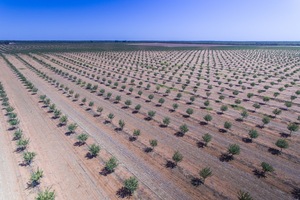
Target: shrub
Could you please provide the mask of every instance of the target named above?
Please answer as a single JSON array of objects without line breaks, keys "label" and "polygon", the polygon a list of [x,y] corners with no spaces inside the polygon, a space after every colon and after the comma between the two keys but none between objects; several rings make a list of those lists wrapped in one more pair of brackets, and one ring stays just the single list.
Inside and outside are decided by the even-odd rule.
[{"label": "shrub", "polygon": [[233,156],[233,155],[237,155],[240,154],[240,148],[238,144],[233,144],[229,146],[228,149],[228,153]]},{"label": "shrub", "polygon": [[281,153],[283,148],[284,149],[285,149],[289,147],[288,142],[284,139],[278,139],[275,144],[275,145],[281,149]]},{"label": "shrub", "polygon": [[48,187],[45,191],[41,191],[39,192],[37,198],[36,196],[36,200],[54,200],[55,198],[55,193],[54,191],[50,191],[50,190]]},{"label": "shrub", "polygon": [[89,136],[87,134],[83,133],[77,136],[77,138],[78,142],[82,145],[85,144],[85,143]]},{"label": "shrub", "polygon": [[96,144],[91,144],[93,145],[89,146],[89,152],[91,156],[92,157],[96,157],[100,151],[101,150],[100,146]]},{"label": "shrub", "polygon": [[202,178],[203,184],[205,181],[205,179],[213,175],[211,169],[208,167],[204,168],[199,172],[199,174]]},{"label": "shrub", "polygon": [[113,172],[118,165],[118,162],[116,158],[115,157],[112,157],[106,162],[105,166],[106,170],[110,172],[110,173]]},{"label": "shrub", "polygon": [[135,193],[134,192],[138,187],[138,180],[134,177],[130,177],[130,178],[125,180],[124,183],[124,188],[131,194]]},{"label": "shrub", "polygon": [[179,151],[175,151],[175,153],[174,153],[172,158],[176,165],[177,165],[177,163],[182,161],[183,157],[183,156]]},{"label": "shrub", "polygon": [[211,141],[212,137],[209,133],[206,133],[206,134],[202,136],[203,141],[205,142],[205,146],[207,146],[210,141]]}]

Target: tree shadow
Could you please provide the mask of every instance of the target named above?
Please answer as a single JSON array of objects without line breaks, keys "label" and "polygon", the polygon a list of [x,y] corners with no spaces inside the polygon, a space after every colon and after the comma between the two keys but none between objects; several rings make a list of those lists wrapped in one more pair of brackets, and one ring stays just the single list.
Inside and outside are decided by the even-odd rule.
[{"label": "tree shadow", "polygon": [[179,131],[174,134],[174,135],[178,137],[183,137],[184,135],[185,134]]},{"label": "tree shadow", "polygon": [[183,114],[182,117],[185,118],[189,118],[191,116],[189,115]]},{"label": "tree shadow", "polygon": [[220,157],[219,158],[220,161],[223,162],[228,162],[234,160],[234,157],[231,155],[227,153],[222,153]]},{"label": "tree shadow", "polygon": [[235,121],[239,122],[243,122],[244,120],[241,118],[236,118]]},{"label": "tree shadow", "polygon": [[137,138],[133,136],[130,136],[129,139],[130,142],[136,141]]},{"label": "tree shadow", "polygon": [[129,197],[133,194],[124,187],[120,188],[116,193],[116,195],[120,198],[124,198]]},{"label": "tree shadow", "polygon": [[56,126],[58,127],[62,127],[66,125],[67,124],[61,123],[60,123]]},{"label": "tree shadow", "polygon": [[144,148],[144,152],[147,153],[149,153],[153,151],[153,149],[149,147],[145,147],[147,148]]},{"label": "tree shadow", "polygon": [[227,130],[221,128],[220,127],[219,132],[224,133],[228,132],[227,131]]},{"label": "tree shadow", "polygon": [[200,125],[207,125],[208,123],[204,121],[200,121]]},{"label": "tree shadow", "polygon": [[11,131],[16,129],[16,127],[12,127],[8,128],[8,131]]},{"label": "tree shadow", "polygon": [[108,120],[106,120],[102,123],[107,124],[109,124],[112,123]]},{"label": "tree shadow", "polygon": [[257,128],[263,129],[265,127],[262,125],[256,125]]},{"label": "tree shadow", "polygon": [[85,144],[79,141],[78,141],[74,143],[74,146],[78,146],[79,147]]},{"label": "tree shadow", "polygon": [[269,147],[271,148],[267,149],[269,150],[267,151],[273,155],[279,155],[282,153],[277,149]]},{"label": "tree shadow", "polygon": [[168,125],[160,124],[159,127],[162,128],[166,128],[167,126]]},{"label": "tree shadow", "polygon": [[85,156],[87,159],[91,159],[95,157],[94,155],[93,155],[89,152],[85,154],[87,155]]},{"label": "tree shadow", "polygon": [[151,121],[152,118],[148,117],[145,117],[144,120],[149,121]]},{"label": "tree shadow", "polygon": [[243,139],[242,137],[242,141],[246,143],[252,143],[252,139],[244,137]]},{"label": "tree shadow", "polygon": [[289,134],[282,132],[280,134],[281,137],[286,138],[290,137],[290,134]]},{"label": "tree shadow", "polygon": [[176,163],[172,162],[174,161],[167,160],[167,162],[165,166],[167,167],[165,168],[171,168],[172,169],[176,167]]},{"label": "tree shadow", "polygon": [[22,152],[27,148],[25,147],[19,147],[17,148],[16,148],[15,152],[18,153]]},{"label": "tree shadow", "polygon": [[25,189],[30,189],[34,188],[40,184],[40,182],[34,181],[27,183],[27,188]]},{"label": "tree shadow", "polygon": [[31,165],[25,162],[21,162],[19,165],[19,166],[24,167]]},{"label": "tree shadow", "polygon": [[204,148],[205,147],[205,143],[200,141],[197,142],[197,147],[200,148]]},{"label": "tree shadow", "polygon": [[265,178],[266,177],[264,171],[258,170],[259,169],[254,169],[253,172],[256,177],[261,178]]},{"label": "tree shadow", "polygon": [[298,200],[300,200],[300,188],[298,187],[299,188],[294,188],[291,193],[293,197],[294,198]]},{"label": "tree shadow", "polygon": [[98,173],[101,175],[106,176],[114,172],[109,170],[105,167],[101,170],[102,171]]},{"label": "tree shadow", "polygon": [[200,178],[194,177],[191,179],[191,184],[196,187],[201,186],[199,185],[203,184],[202,180]]},{"label": "tree shadow", "polygon": [[117,127],[114,129],[116,132],[121,131],[122,131],[122,129],[118,127]]}]

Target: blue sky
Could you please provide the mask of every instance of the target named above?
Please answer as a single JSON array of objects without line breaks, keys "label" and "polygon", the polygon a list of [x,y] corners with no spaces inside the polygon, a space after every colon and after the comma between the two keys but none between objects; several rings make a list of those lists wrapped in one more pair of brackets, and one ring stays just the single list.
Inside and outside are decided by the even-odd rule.
[{"label": "blue sky", "polygon": [[234,41],[300,41],[300,0],[77,0],[0,0],[0,40],[211,40]]}]

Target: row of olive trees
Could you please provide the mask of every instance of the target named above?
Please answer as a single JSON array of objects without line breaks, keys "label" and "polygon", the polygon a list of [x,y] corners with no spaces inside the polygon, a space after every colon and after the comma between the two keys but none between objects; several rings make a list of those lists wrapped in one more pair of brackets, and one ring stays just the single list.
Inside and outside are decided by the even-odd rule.
[{"label": "row of olive trees", "polygon": [[[14,132],[14,136],[13,138],[16,142],[18,152],[23,152],[23,166],[29,166],[30,168],[33,161],[36,156],[35,152],[28,151],[28,147],[30,140],[24,136],[23,132],[20,128],[17,129],[20,122],[17,117],[17,113],[14,112],[15,109],[9,105],[9,100],[1,82],[0,85],[0,95],[2,103],[6,111],[6,113],[9,119],[9,123],[11,126],[11,130],[18,129]],[[4,57],[3,57],[11,69],[15,72],[17,76],[24,85],[33,95],[37,93],[38,89],[29,81]],[[28,183],[29,187],[35,187],[40,184],[41,180],[43,176],[43,172],[40,168],[35,169],[37,170],[31,169],[31,175]],[[55,196],[55,192],[48,189],[46,191],[42,191],[38,193],[37,200],[44,199],[44,197],[49,197],[48,200],[54,200]]]}]

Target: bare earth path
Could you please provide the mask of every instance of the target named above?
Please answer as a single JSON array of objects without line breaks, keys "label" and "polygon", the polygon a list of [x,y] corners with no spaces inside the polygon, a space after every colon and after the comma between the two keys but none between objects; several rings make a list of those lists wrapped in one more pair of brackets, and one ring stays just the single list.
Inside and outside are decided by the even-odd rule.
[{"label": "bare earth path", "polygon": [[18,169],[18,164],[15,159],[13,153],[14,149],[13,149],[11,144],[10,139],[8,136],[9,132],[5,131],[4,127],[5,120],[1,112],[0,115],[0,200],[9,198],[11,200],[18,200],[25,199],[24,196],[25,196],[23,192],[22,191],[22,184],[20,183],[21,179],[19,170]]},{"label": "bare earth path", "polygon": [[[108,199],[105,193],[102,189],[95,184],[96,182],[94,179],[80,163],[79,159],[77,157],[61,138],[57,134],[58,131],[51,121],[33,101],[31,96],[26,91],[19,81],[7,67],[2,73],[1,78],[9,96],[12,100],[11,104],[15,107],[17,112],[20,113],[20,120],[23,131],[27,133],[30,139],[30,144],[36,152],[37,154],[36,162],[40,168],[44,171],[45,177],[43,178],[43,182],[47,183],[47,186],[52,186],[56,193],[58,199]],[[1,58],[1,65],[3,65],[3,61]]]}]

